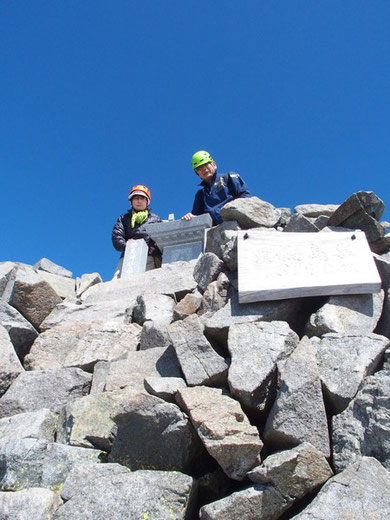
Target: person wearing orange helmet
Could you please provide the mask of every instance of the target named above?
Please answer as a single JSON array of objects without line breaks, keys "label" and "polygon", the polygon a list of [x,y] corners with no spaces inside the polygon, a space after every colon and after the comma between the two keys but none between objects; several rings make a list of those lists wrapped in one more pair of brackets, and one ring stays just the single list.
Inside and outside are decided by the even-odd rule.
[{"label": "person wearing orange helmet", "polygon": [[156,244],[144,230],[143,225],[146,224],[161,222],[162,220],[159,216],[151,212],[149,207],[151,200],[151,194],[149,189],[143,185],[136,185],[129,191],[128,199],[131,205],[131,209],[126,213],[119,216],[112,231],[112,241],[114,248],[122,253],[114,278],[118,278],[120,275],[126,243],[130,240],[144,239],[149,248],[147,269],[161,266],[161,252]]}]

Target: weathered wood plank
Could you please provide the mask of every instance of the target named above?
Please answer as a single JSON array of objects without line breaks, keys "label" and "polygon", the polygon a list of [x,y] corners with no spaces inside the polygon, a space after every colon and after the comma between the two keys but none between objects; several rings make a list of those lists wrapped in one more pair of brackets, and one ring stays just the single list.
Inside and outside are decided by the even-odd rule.
[{"label": "weathered wood plank", "polygon": [[249,230],[238,232],[238,279],[239,299],[241,303],[311,296],[372,293],[380,291],[381,281],[365,236],[363,231],[339,232],[303,233],[262,232]]}]

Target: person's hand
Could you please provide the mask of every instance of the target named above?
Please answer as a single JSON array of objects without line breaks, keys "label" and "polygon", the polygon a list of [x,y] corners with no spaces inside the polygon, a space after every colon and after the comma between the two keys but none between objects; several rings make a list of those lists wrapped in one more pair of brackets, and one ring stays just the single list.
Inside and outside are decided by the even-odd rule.
[{"label": "person's hand", "polygon": [[187,221],[192,219],[195,216],[190,212],[186,214],[182,217],[182,220],[187,220]]}]

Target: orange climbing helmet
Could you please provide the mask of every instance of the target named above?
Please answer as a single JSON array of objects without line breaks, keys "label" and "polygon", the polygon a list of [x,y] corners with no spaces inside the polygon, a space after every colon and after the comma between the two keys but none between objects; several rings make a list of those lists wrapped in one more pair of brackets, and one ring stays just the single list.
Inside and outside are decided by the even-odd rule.
[{"label": "orange climbing helmet", "polygon": [[151,201],[151,195],[150,191],[146,186],[142,185],[135,185],[130,191],[128,198],[129,202],[135,195],[139,195],[145,197],[147,200],[147,205],[149,205]]}]

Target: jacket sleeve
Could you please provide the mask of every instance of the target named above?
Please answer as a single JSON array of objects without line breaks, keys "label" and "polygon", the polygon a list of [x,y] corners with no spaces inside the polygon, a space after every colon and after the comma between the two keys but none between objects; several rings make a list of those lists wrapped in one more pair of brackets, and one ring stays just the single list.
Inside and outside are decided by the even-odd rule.
[{"label": "jacket sleeve", "polygon": [[228,183],[230,184],[230,188],[235,199],[236,198],[247,198],[251,197],[251,195],[248,186],[238,173],[232,172],[228,174]]},{"label": "jacket sleeve", "polygon": [[204,209],[203,192],[203,188],[196,193],[194,200],[193,207],[191,213],[194,215],[201,215],[205,213]]},{"label": "jacket sleeve", "polygon": [[[143,238],[148,246],[149,249],[148,254],[153,256],[157,255],[161,255],[161,251],[159,249],[157,245],[145,231],[142,225],[134,230],[136,234],[134,237],[135,239],[139,238]],[[162,222],[162,219],[157,215],[151,212],[145,224],[150,224]]]},{"label": "jacket sleeve", "polygon": [[112,232],[112,241],[114,248],[118,251],[122,252],[125,250],[126,244],[125,231],[123,223],[123,216],[121,215],[117,220]]}]

